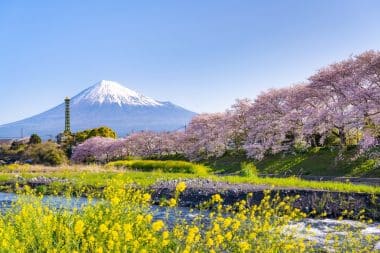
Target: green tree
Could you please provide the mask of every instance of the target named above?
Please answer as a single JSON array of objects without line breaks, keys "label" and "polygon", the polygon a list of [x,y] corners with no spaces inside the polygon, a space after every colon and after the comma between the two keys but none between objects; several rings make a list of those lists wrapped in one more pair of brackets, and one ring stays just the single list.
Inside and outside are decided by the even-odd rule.
[{"label": "green tree", "polygon": [[29,144],[38,144],[42,142],[41,137],[36,134],[32,134],[30,137],[28,145]]},{"label": "green tree", "polygon": [[103,137],[114,138],[114,140],[117,136],[115,131],[108,127],[104,126],[101,127],[92,129],[90,129],[75,133],[75,142],[78,143],[76,144],[81,143],[88,139],[96,136]]}]

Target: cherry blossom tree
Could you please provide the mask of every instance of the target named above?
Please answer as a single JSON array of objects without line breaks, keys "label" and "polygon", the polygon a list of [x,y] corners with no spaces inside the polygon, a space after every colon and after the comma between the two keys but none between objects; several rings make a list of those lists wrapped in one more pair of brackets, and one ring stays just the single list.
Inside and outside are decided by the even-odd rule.
[{"label": "cherry blossom tree", "polygon": [[337,63],[332,64],[327,67],[320,70],[314,75],[309,78],[311,87],[318,93],[317,100],[321,102],[316,111],[315,119],[320,115],[329,121],[332,132],[338,136],[342,145],[345,145],[347,134],[351,129],[362,129],[369,120],[379,123],[380,105],[380,77],[380,56],[379,52],[370,51]]},{"label": "cherry blossom tree", "polygon": [[254,102],[253,106],[249,109],[247,121],[249,126],[249,129],[246,142],[244,147],[249,157],[262,158],[266,152],[276,153],[284,149],[283,142],[286,140],[289,127],[284,124],[284,117],[289,110],[287,101],[289,92],[289,88],[284,88],[282,89],[272,89],[258,96]]},{"label": "cherry blossom tree", "polygon": [[125,144],[125,139],[116,139],[100,137],[93,137],[80,144],[74,148],[73,153],[71,159],[74,162],[107,162],[115,159],[124,157],[129,155],[127,148]]},{"label": "cherry blossom tree", "polygon": [[319,70],[307,80],[307,82],[280,89],[272,89],[262,93],[253,101],[246,99],[237,100],[231,107],[222,113],[201,114],[194,117],[189,124],[185,131],[165,132],[153,132],[149,131],[133,133],[125,138],[116,140],[96,137],[86,141],[75,148],[72,161],[85,161],[91,159],[98,161],[105,161],[125,156],[139,156],[145,158],[177,154],[181,154],[192,160],[197,160],[221,156],[228,151],[245,151],[247,156],[259,159],[263,158],[265,154],[272,154],[291,149],[301,143],[306,146],[316,146],[323,145],[325,139],[332,134],[338,138],[342,147],[346,146],[350,133],[363,133],[363,137],[359,144],[364,149],[379,144],[380,138],[380,51],[368,51],[333,64]]},{"label": "cherry blossom tree", "polygon": [[228,140],[229,142],[226,120],[226,113],[215,113],[211,114],[201,114],[194,117],[191,121],[186,129],[185,134],[184,142],[185,148],[185,152],[186,156],[190,159],[194,159],[198,160],[203,158],[212,157],[212,156],[217,157],[223,155],[226,151],[228,147]]},{"label": "cherry blossom tree", "polygon": [[249,129],[249,125],[247,120],[248,118],[248,114],[250,110],[253,105],[253,101],[246,99],[237,99],[235,103],[231,107],[231,108],[226,111],[226,130],[228,133],[230,141],[229,149],[232,149],[238,151],[243,150],[244,144],[247,140]]},{"label": "cherry blossom tree", "polygon": [[175,154],[182,154],[184,151],[183,145],[184,133],[176,131],[174,132],[161,132],[145,131],[137,132],[130,135],[126,138],[126,145],[130,151],[131,155],[135,156],[148,157],[161,156]]}]

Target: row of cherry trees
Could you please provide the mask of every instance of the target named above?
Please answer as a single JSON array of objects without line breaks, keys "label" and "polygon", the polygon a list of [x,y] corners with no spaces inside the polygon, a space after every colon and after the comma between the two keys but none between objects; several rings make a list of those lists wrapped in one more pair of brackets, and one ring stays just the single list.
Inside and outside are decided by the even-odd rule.
[{"label": "row of cherry trees", "polygon": [[111,157],[138,156],[144,157],[159,156],[178,153],[192,160],[202,159],[212,156],[217,157],[222,155],[226,152],[245,152],[250,157],[261,159],[265,154],[281,152],[299,146],[307,147],[325,145],[330,137],[335,135],[341,147],[347,146],[349,138],[355,135],[358,143],[364,148],[368,148],[378,143],[380,134],[379,128],[380,120],[380,52],[369,51],[321,69],[308,79],[307,82],[280,89],[272,89],[262,93],[253,101],[246,99],[237,100],[235,104],[223,113],[201,114],[194,117],[187,127],[185,131],[160,133],[146,132],[133,133],[125,138],[116,140],[101,138],[93,138],[76,147],[72,160],[77,161],[82,161],[91,156],[96,160],[107,160]]}]

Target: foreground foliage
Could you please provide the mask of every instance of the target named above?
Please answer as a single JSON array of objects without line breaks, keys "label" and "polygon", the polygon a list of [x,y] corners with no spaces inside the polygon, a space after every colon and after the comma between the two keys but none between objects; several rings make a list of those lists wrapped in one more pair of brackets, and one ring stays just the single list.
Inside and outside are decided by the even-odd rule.
[{"label": "foreground foliage", "polygon": [[[0,217],[0,246],[3,251],[10,252],[191,252],[308,252],[319,251],[313,242],[300,235],[289,225],[293,222],[303,219],[306,215],[299,210],[291,207],[293,199],[287,198],[281,199],[277,196],[271,198],[269,191],[260,204],[248,207],[244,200],[232,206],[222,206],[223,200],[218,194],[213,196],[208,202],[203,205],[207,209],[199,213],[194,219],[188,220],[180,218],[175,208],[180,194],[186,190],[186,184],[182,182],[176,186],[176,197],[162,202],[167,211],[165,218],[157,218],[154,211],[150,208],[151,198],[149,194],[142,191],[125,187],[124,181],[116,180],[111,180],[104,191],[104,199],[90,200],[90,204],[79,209],[55,208],[42,204],[42,196],[37,196],[27,188],[24,195]],[[326,249],[341,252],[371,252],[377,239],[375,236],[364,236],[346,232],[339,238],[332,234],[325,243]]]}]

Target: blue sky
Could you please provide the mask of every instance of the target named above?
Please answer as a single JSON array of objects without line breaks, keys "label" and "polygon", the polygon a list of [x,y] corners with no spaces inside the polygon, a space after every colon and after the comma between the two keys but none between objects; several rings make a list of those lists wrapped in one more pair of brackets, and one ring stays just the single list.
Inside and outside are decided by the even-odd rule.
[{"label": "blue sky", "polygon": [[255,98],[260,92],[273,87],[280,87],[303,81],[320,67],[370,49],[380,50],[380,1],[350,0],[238,1],[207,0],[191,1],[100,1],[89,0],[73,1],[31,1],[1,0],[0,8],[0,124],[18,120],[44,111],[60,103],[65,96],[72,96],[101,79],[115,80],[143,94],[162,101],[170,101],[197,112],[210,112],[223,111],[233,103],[236,98]]}]

